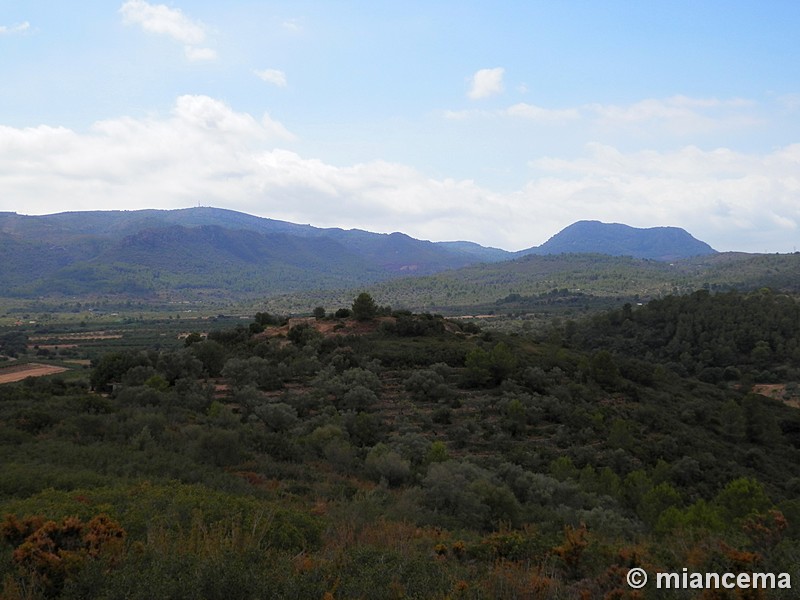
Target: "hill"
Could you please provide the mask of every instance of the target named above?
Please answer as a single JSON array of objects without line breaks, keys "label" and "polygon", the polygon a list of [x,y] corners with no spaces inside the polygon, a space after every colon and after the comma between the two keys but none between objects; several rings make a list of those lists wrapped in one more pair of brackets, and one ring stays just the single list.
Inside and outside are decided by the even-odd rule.
[{"label": "hill", "polygon": [[683,229],[674,227],[635,228],[623,224],[584,220],[575,223],[567,227],[540,246],[521,251],[520,254],[534,254],[541,255],[575,253],[593,253],[668,261],[702,255],[714,254],[716,251],[704,242],[698,240]]},{"label": "hill", "polygon": [[[90,368],[4,385],[0,416],[3,452],[0,456],[0,572],[5,598],[55,599],[92,598],[327,598],[400,598],[619,598],[643,598],[625,582],[629,568],[642,565],[651,573],[689,572],[779,574],[782,588],[796,570],[800,541],[800,414],[797,409],[800,306],[793,298],[765,291],[749,294],[700,292],[609,312],[589,321],[572,321],[541,335],[505,335],[434,316],[397,312],[362,322],[345,316],[289,321],[264,313],[251,322],[144,322],[120,331],[116,349],[97,357]],[[190,323],[197,329],[182,341],[173,335],[135,342],[139,327],[174,333]],[[82,328],[54,327],[46,335],[75,341]],[[42,352],[23,343],[18,363]],[[14,333],[26,336],[37,331],[32,325]],[[746,597],[791,597],[767,592]],[[81,349],[59,348],[62,358]]]},{"label": "hill", "polygon": [[217,295],[267,294],[360,285],[408,274],[424,275],[472,264],[503,252],[474,245],[446,245],[415,239],[402,233],[380,234],[357,230],[325,229],[257,217],[233,211],[211,208],[168,210],[70,212],[43,216],[27,216],[0,212],[0,248],[5,259],[0,267],[0,286],[6,296],[121,293],[139,295],[167,294],[176,290],[201,290]]},{"label": "hill", "polygon": [[[670,294],[685,294],[701,289],[716,291],[731,290],[756,290],[766,287],[790,293],[800,293],[800,253],[759,255],[742,253],[716,253],[670,262],[597,254],[528,255],[514,260],[488,264],[478,264],[423,277],[395,279],[378,283],[369,288],[379,302],[398,308],[454,315],[530,315],[534,313],[560,313],[568,317],[629,302],[643,302]],[[263,305],[274,311],[308,312],[317,304],[336,306],[351,301],[358,289],[344,289],[313,292],[302,292],[270,299]]]},{"label": "hill", "polygon": [[[36,216],[0,213],[0,250],[5,258],[0,265],[0,287],[5,297],[112,294],[164,299],[240,299],[373,286],[393,304],[417,308],[467,305],[494,302],[511,295],[529,295],[564,288],[602,296],[660,295],[678,289],[692,290],[708,280],[707,269],[728,269],[744,255],[730,255],[714,266],[700,259],[718,256],[712,248],[681,229],[670,227],[638,229],[623,225],[581,221],[563,230],[542,246],[515,253],[463,241],[438,243],[415,239],[402,233],[381,234],[352,229],[322,228],[259,217],[228,210],[202,207],[178,210],[95,211]],[[769,285],[779,284],[784,275],[774,272]],[[386,282],[411,275],[415,281]],[[734,266],[727,278],[741,279]],[[761,270],[760,280],[773,271]],[[442,278],[417,279],[440,274]]]}]

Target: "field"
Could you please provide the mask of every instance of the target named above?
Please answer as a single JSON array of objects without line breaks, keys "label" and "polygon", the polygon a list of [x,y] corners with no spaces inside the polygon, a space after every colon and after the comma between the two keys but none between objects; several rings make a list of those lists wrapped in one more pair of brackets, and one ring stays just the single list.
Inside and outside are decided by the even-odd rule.
[{"label": "field", "polygon": [[10,383],[20,381],[28,377],[38,377],[62,373],[68,370],[67,368],[51,365],[35,363],[26,363],[0,368],[0,384]]}]

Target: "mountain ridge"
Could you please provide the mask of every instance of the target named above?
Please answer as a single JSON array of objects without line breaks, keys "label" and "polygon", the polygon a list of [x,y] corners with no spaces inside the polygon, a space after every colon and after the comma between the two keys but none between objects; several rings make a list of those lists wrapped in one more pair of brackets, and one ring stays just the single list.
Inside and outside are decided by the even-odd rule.
[{"label": "mountain ridge", "polygon": [[624,225],[582,220],[562,230],[543,245],[518,252],[489,248],[468,241],[436,242],[416,239],[404,233],[375,233],[358,229],[322,228],[270,219],[225,209],[198,207],[174,210],[100,211],[68,212],[37,216],[0,213],[0,252],[6,259],[0,267],[0,287],[7,296],[101,293],[165,294],[172,290],[211,290],[222,295],[249,293],[276,294],[308,289],[330,289],[372,284],[405,276],[423,276],[479,264],[503,262],[530,255],[586,252],[670,261],[696,251],[697,255],[716,252],[680,228],[637,229]]},{"label": "mountain ridge", "polygon": [[682,228],[665,226],[646,228],[637,228],[618,223],[605,223],[594,220],[580,220],[568,226],[550,238],[544,244],[517,253],[522,255],[531,254],[600,253],[615,256],[627,256],[664,261],[674,260],[717,253],[710,245],[695,238]]}]

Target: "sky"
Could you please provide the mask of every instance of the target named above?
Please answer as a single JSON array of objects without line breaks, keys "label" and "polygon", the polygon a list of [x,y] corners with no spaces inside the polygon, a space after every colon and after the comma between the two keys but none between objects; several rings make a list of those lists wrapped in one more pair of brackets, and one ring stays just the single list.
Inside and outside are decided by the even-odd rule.
[{"label": "sky", "polygon": [[432,241],[467,240],[512,251],[538,245],[574,221],[588,219],[645,227],[680,226],[719,251],[794,252],[800,247],[800,3],[795,0],[719,0],[385,1],[131,0],[0,0],[0,210],[39,215],[66,211],[214,206],[297,223],[407,234]]}]

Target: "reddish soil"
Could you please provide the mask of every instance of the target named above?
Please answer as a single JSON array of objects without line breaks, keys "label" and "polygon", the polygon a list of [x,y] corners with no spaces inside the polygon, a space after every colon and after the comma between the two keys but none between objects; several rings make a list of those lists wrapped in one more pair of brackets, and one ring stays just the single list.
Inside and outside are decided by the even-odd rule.
[{"label": "reddish soil", "polygon": [[20,381],[28,377],[37,377],[55,374],[67,371],[67,368],[35,363],[28,363],[4,368],[0,369],[0,384]]},{"label": "reddish soil", "polygon": [[800,396],[791,394],[787,395],[786,384],[755,384],[753,387],[753,392],[758,394],[784,402],[785,404],[796,408],[800,408]]},{"label": "reddish soil", "polygon": [[781,399],[785,391],[785,384],[755,384],[753,387],[753,392],[757,394],[777,399]]},{"label": "reddish soil", "polygon": [[395,317],[379,317],[375,319],[367,321],[359,321],[352,319],[338,320],[334,321],[324,320],[318,320],[313,317],[305,317],[303,318],[295,318],[289,319],[288,323],[281,327],[269,327],[256,337],[267,338],[281,336],[286,336],[291,328],[303,324],[308,324],[327,337],[337,335],[362,335],[372,333],[378,329],[382,323],[396,321]]}]

